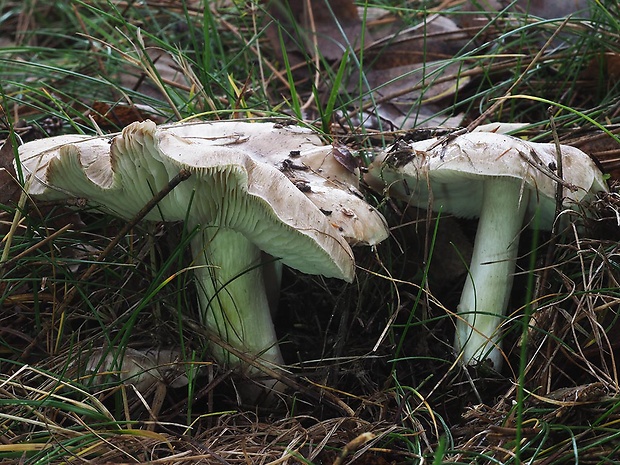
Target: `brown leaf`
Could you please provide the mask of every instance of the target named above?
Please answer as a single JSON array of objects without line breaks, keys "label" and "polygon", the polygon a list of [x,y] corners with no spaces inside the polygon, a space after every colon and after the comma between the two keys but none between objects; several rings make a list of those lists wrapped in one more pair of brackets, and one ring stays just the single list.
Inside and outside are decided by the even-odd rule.
[{"label": "brown leaf", "polygon": [[509,11],[523,12],[527,12],[532,15],[547,19],[565,17],[572,14],[579,13],[586,13],[589,9],[589,0],[518,0],[515,2],[511,0],[476,0],[475,2],[468,0],[463,7],[463,11],[479,11],[494,12],[502,10],[510,5]]},{"label": "brown leaf", "polygon": [[[566,136],[561,138],[561,142],[578,148],[589,155],[599,163],[603,172],[609,174],[611,179],[616,180],[620,180],[620,144],[609,135],[599,130],[587,129],[589,130],[578,132],[573,132]],[[609,130],[617,136],[620,132],[620,128],[616,127],[610,127]]]},{"label": "brown leaf", "polygon": [[[518,0],[515,2],[511,0],[467,0],[461,9],[466,12],[479,12],[494,13],[502,10],[510,5],[507,11],[522,13],[526,12],[531,15],[546,19],[561,18],[574,14],[578,17],[589,17],[589,0]],[[463,14],[460,23],[463,27],[472,27],[476,28],[485,27],[488,23],[488,15],[480,14]]]},{"label": "brown leaf", "polygon": [[17,180],[17,176],[13,165],[14,157],[14,151],[9,139],[7,139],[0,149],[0,204],[16,204],[21,194],[21,188]]},{"label": "brown leaf", "polygon": [[359,160],[353,156],[351,152],[344,146],[335,144],[332,149],[331,154],[335,160],[350,172],[354,173],[357,168],[358,168]]},{"label": "brown leaf", "polygon": [[461,76],[462,68],[461,63],[452,63],[448,65],[441,62],[428,62],[382,69],[372,69],[366,72],[366,79],[369,85],[373,89],[373,97],[378,104],[370,109],[378,116],[384,120],[390,122],[395,128],[408,129],[415,127],[457,126],[462,125],[462,115],[457,115],[451,118],[441,115],[441,111],[444,107],[441,102],[452,96],[471,81],[467,76]]},{"label": "brown leaf", "polygon": [[[609,89],[614,87],[620,79],[620,54],[615,52],[607,51],[591,59],[586,68],[580,75],[580,79],[584,84],[585,87],[592,88],[600,88],[601,83],[605,83]],[[579,90],[584,90],[580,88]]]},{"label": "brown leaf", "polygon": [[[469,82],[469,78],[460,76],[463,70],[460,62],[448,67],[438,62],[452,57],[466,46],[468,37],[452,20],[440,15],[431,15],[415,27],[405,28],[402,22],[391,13],[380,15],[380,9],[375,8],[373,12],[374,19],[369,21],[364,50],[365,76],[363,88],[359,88],[359,80],[353,78],[347,86],[347,92],[356,95],[365,95],[370,92],[377,103],[366,111],[370,117],[363,116],[365,127],[377,128],[380,120],[382,128],[387,124],[395,128],[410,128],[415,125],[434,126],[445,124],[459,125],[463,117],[459,116],[449,120],[445,117],[432,118],[443,107],[438,101],[454,96],[455,92]],[[297,55],[297,62],[303,62],[308,54],[314,55],[314,39],[321,55],[333,61],[341,59],[344,51],[357,46],[363,27],[357,8],[350,0],[331,0],[328,6],[322,1],[293,0],[289,2],[275,2],[270,4],[269,12],[284,32],[282,36],[289,61],[293,62],[291,53],[303,46],[305,54]],[[274,25],[267,32],[276,51],[280,50],[280,37]],[[358,112],[354,109],[353,120],[357,120]],[[307,70],[303,67],[303,78],[307,77]],[[372,36],[379,36],[380,40],[372,40]],[[299,29],[301,34],[294,37]],[[323,92],[331,90],[322,88]]]},{"label": "brown leaf", "polygon": [[139,121],[143,121],[149,118],[142,109],[135,105],[125,104],[119,104],[113,105],[103,102],[94,102],[92,105],[92,110],[89,114],[95,122],[101,129],[108,130],[115,130],[119,128],[123,128],[131,123]]},{"label": "brown leaf", "polygon": [[[354,2],[350,0],[329,0],[329,8],[323,0],[291,0],[289,1],[274,1],[269,3],[268,12],[285,32],[282,36],[285,43],[285,48],[290,60],[294,63],[304,61],[302,56],[309,55],[314,56],[317,50],[324,58],[334,61],[341,59],[345,50],[359,45],[359,41],[362,31],[362,23]],[[273,23],[267,30],[267,35],[277,53],[281,55],[280,38],[276,27]],[[302,52],[301,56],[295,57],[290,55],[292,50]],[[298,44],[302,44],[304,49],[300,50]]]},{"label": "brown leaf", "polygon": [[[544,18],[553,18],[564,17],[569,15],[589,11],[589,0],[518,0],[516,3],[518,9],[529,12],[530,14]],[[509,3],[504,0],[504,3]]]},{"label": "brown leaf", "polygon": [[[454,56],[467,45],[468,36],[450,19],[444,16],[436,15],[431,15],[425,21],[411,28],[403,29],[397,22],[393,23],[391,29],[383,31],[382,37],[367,45],[364,52],[366,62],[372,63],[372,70],[385,69],[425,62],[448,59]],[[380,33],[373,30],[373,35],[377,36]]]}]

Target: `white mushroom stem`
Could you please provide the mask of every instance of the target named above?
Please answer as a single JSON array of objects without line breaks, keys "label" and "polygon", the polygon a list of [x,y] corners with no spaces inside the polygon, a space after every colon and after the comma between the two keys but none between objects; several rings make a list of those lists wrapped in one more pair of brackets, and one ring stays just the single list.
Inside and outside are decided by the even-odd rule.
[{"label": "white mushroom stem", "polygon": [[[197,280],[199,301],[201,305],[203,324],[235,348],[251,356],[259,356],[261,361],[270,364],[272,368],[283,364],[283,361],[271,316],[269,301],[266,293],[261,250],[243,235],[230,229],[211,227],[204,229],[196,235],[191,244],[194,258],[195,272]],[[228,366],[240,366],[251,373],[258,373],[222,348],[214,347],[213,353],[217,360]]]},{"label": "white mushroom stem", "polygon": [[499,328],[506,311],[512,287],[513,278],[518,251],[519,236],[521,231],[528,202],[528,189],[523,189],[520,181],[504,177],[487,179],[484,183],[483,201],[469,273],[457,308],[458,316],[456,325],[455,348],[458,355],[462,350],[462,363],[474,365],[486,361],[490,362],[493,369],[499,370],[502,365]]}]

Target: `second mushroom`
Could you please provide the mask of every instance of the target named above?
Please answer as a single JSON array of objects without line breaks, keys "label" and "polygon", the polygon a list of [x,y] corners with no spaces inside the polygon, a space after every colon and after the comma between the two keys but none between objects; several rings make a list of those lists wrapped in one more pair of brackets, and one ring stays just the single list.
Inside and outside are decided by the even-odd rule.
[{"label": "second mushroom", "polygon": [[[597,192],[607,190],[602,174],[589,157],[574,147],[562,146],[559,154],[554,144],[530,143],[511,136],[487,132],[474,132],[440,140],[436,138],[410,143],[401,141],[381,153],[372,164],[365,179],[374,188],[406,201],[411,205],[466,218],[479,217],[472,259],[457,311],[456,331],[454,348],[464,364],[485,363],[495,370],[501,369],[503,357],[500,347],[501,334],[500,327],[508,306],[518,252],[519,237],[522,229],[528,225],[549,231],[556,220],[556,207],[573,208],[580,202],[592,199]],[[557,202],[558,183],[562,202]]]}]

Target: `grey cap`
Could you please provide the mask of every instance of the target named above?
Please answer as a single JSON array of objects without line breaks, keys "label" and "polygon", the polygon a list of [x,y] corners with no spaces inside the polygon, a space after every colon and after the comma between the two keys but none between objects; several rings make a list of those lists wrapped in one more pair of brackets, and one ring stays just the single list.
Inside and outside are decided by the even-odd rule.
[{"label": "grey cap", "polygon": [[[535,195],[529,196],[526,217],[531,217],[536,210],[540,210],[539,227],[550,229],[554,220],[556,187],[558,183],[556,149],[554,144],[528,142],[508,135],[486,132],[472,132],[441,142],[436,138],[410,143],[400,142],[380,154],[373,162],[365,179],[375,189],[388,191],[390,195],[404,199],[410,204],[422,208],[431,208],[467,218],[478,217],[482,206],[483,186],[482,180],[497,177],[520,179],[523,189],[530,189]],[[602,175],[590,157],[577,148],[561,145],[563,177],[563,203],[565,207],[593,198],[596,192],[608,190]]]}]

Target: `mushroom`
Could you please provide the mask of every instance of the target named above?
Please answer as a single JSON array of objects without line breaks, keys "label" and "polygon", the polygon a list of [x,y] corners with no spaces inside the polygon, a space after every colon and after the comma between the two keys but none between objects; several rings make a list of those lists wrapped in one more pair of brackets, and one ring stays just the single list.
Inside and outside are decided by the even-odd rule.
[{"label": "mushroom", "polygon": [[550,230],[556,218],[556,192],[560,183],[562,208],[575,207],[578,203],[592,199],[597,192],[607,190],[602,174],[591,159],[577,148],[561,146],[562,180],[557,168],[559,155],[554,144],[531,143],[510,136],[494,133],[476,132],[440,139],[431,139],[413,143],[399,141],[374,160],[365,179],[374,188],[406,201],[411,205],[449,213],[466,218],[478,217],[479,221],[470,268],[457,309],[456,333],[454,347],[457,354],[462,352],[462,363],[472,365],[486,362],[498,372],[502,364],[499,327],[508,306],[518,250],[519,235],[524,225]]},{"label": "mushroom", "polygon": [[97,373],[94,377],[98,385],[105,382],[107,375],[116,375],[123,383],[132,384],[140,394],[144,395],[155,387],[162,385],[178,388],[185,386],[190,382],[180,361],[182,356],[179,350],[169,349],[148,349],[144,350],[125,347],[122,355],[106,349],[96,349],[88,354],[88,359],[83,371],[87,373]]},{"label": "mushroom", "polygon": [[[34,176],[28,191],[34,197],[47,200],[80,197],[122,218],[131,218],[182,169],[189,170],[191,177],[177,186],[145,217],[154,221],[186,221],[186,226],[194,235],[191,241],[202,323],[234,348],[251,357],[258,357],[272,367],[284,364],[272,320],[267,286],[278,286],[279,270],[274,261],[306,273],[352,281],[355,273],[354,257],[348,242],[374,245],[388,236],[384,218],[355,193],[358,180],[355,174],[343,181],[322,168],[304,164],[307,158],[329,160],[333,148],[308,129],[280,124],[233,121],[171,125],[158,127],[150,121],[131,124],[115,137],[74,136],[71,140],[50,138],[25,144],[19,148],[20,164]],[[218,361],[252,374],[257,371],[223,349],[213,348],[213,355]],[[304,183],[293,182],[299,177]]]}]

